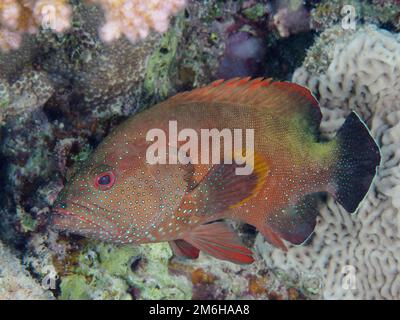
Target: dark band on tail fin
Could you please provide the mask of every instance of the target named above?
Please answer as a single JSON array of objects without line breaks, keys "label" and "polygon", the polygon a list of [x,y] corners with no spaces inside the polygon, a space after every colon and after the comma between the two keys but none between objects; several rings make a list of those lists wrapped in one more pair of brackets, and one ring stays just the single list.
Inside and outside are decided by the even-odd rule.
[{"label": "dark band on tail fin", "polygon": [[339,158],[334,170],[333,182],[331,184],[334,196],[339,203],[349,212],[354,212],[367,193],[375,175],[377,166],[379,166],[381,158],[379,148],[365,125],[360,119],[356,113],[352,112],[346,119],[343,125],[339,130],[336,137],[339,144]]}]

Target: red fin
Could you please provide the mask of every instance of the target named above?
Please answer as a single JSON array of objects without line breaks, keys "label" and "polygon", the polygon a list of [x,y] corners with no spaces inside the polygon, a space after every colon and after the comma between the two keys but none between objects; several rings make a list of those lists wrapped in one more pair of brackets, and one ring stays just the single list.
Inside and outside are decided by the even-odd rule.
[{"label": "red fin", "polygon": [[267,216],[267,224],[269,228],[277,232],[279,236],[293,244],[299,245],[305,242],[313,233],[316,223],[316,218],[319,212],[318,209],[318,194],[310,194],[303,197],[292,206],[281,210],[275,214]]},{"label": "red fin", "polygon": [[223,103],[227,104],[260,105],[266,108],[275,115],[280,115],[286,118],[290,115],[294,113],[302,114],[309,121],[307,125],[312,125],[318,129],[322,116],[318,102],[312,94],[310,90],[297,84],[288,82],[274,82],[270,79],[256,78],[258,79],[242,78],[235,78],[227,81],[218,80],[207,86],[178,94],[168,100],[169,102],[180,103],[196,102]]},{"label": "red fin", "polygon": [[223,222],[213,222],[215,223],[205,224],[200,226],[192,230],[189,235],[183,238],[188,242],[206,253],[219,259],[225,260],[240,264],[249,264],[253,262],[252,251],[245,247],[241,242],[238,236]]},{"label": "red fin", "polygon": [[298,95],[303,97],[308,100],[308,101],[313,107],[318,109],[318,111],[320,110],[318,101],[315,98],[312,94],[310,90],[306,88],[295,83],[287,82],[277,82],[273,83],[273,87],[274,86],[281,89]]},{"label": "red fin", "polygon": [[260,233],[263,235],[268,242],[278,248],[279,248],[284,251],[287,252],[288,250],[281,237],[276,233],[266,226],[263,226],[259,228]]},{"label": "red fin", "polygon": [[184,240],[178,239],[179,240],[170,241],[169,243],[172,250],[175,255],[179,257],[183,257],[191,259],[197,259],[199,255],[199,249],[196,248]]},{"label": "red fin", "polygon": [[[211,215],[219,213],[231,208],[239,206],[257,194],[264,184],[268,173],[268,165],[260,156],[254,156],[254,165],[252,173],[248,175],[239,175],[235,173],[238,167],[235,162],[232,164],[225,164],[215,165],[194,190],[189,195],[191,202],[195,201],[197,210],[197,214],[204,215]],[[181,205],[185,206],[185,198]]]}]

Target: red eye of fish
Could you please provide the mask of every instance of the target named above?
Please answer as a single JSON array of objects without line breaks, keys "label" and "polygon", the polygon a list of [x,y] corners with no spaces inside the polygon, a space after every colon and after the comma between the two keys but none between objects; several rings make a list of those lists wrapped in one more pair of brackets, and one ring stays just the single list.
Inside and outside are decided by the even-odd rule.
[{"label": "red eye of fish", "polygon": [[94,184],[97,189],[104,190],[102,191],[109,190],[114,184],[115,180],[115,176],[113,172],[109,171],[110,172],[104,172],[98,175],[95,179]]}]

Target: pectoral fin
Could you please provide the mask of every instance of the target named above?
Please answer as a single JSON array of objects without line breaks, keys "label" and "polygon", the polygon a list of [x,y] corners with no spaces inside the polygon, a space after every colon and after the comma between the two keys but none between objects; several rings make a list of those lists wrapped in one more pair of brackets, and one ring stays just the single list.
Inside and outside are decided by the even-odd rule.
[{"label": "pectoral fin", "polygon": [[[195,202],[197,210],[195,214],[202,215],[210,215],[217,214],[229,209],[240,206],[257,194],[264,184],[268,173],[268,164],[260,157],[255,155],[253,171],[248,175],[238,175],[235,169],[239,167],[235,162],[232,164],[225,164],[215,165],[190,194],[191,203]],[[185,201],[181,204],[185,206]]]},{"label": "pectoral fin", "polygon": [[287,250],[287,248],[282,239],[277,233],[271,230],[268,226],[264,225],[258,229],[259,231],[265,238],[269,243],[282,250],[286,252]]}]

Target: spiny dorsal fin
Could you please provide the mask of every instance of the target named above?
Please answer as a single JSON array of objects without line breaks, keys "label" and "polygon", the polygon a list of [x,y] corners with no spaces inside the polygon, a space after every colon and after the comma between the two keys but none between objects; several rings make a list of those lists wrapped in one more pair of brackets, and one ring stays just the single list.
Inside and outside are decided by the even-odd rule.
[{"label": "spiny dorsal fin", "polygon": [[270,79],[258,78],[254,79],[248,78],[234,78],[228,81],[220,80],[215,81],[207,86],[178,94],[167,101],[177,103],[200,102],[207,102],[233,104],[254,105],[261,105],[266,108],[270,108],[271,112],[275,115],[287,116],[294,113],[305,114],[312,124],[319,127],[321,119],[321,114],[318,102],[308,89],[297,84],[288,82],[274,82]]}]

